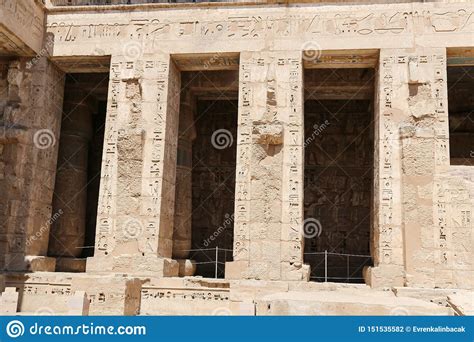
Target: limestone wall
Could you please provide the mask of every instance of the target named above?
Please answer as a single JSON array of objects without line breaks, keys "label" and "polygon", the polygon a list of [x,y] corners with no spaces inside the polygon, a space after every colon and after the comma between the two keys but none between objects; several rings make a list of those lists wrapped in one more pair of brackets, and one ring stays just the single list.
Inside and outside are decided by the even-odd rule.
[{"label": "limestone wall", "polygon": [[[468,193],[473,171],[465,167],[450,167],[447,148],[446,47],[472,46],[473,18],[472,10],[466,3],[428,4],[403,4],[335,7],[306,5],[286,8],[259,8],[257,18],[253,7],[231,8],[211,8],[198,12],[185,8],[169,11],[157,9],[144,12],[134,10],[127,17],[110,12],[93,13],[83,16],[81,12],[53,11],[48,15],[47,30],[54,38],[53,57],[73,55],[121,55],[133,60],[139,60],[149,53],[209,53],[240,52],[240,86],[234,248],[234,264],[229,265],[229,275],[235,272],[237,278],[242,277],[277,279],[291,277],[291,267],[302,267],[302,245],[297,228],[302,219],[302,162],[301,79],[302,68],[300,51],[315,51],[324,58],[303,58],[305,66],[316,66],[320,61],[350,65],[361,63],[356,50],[380,49],[380,57],[376,69],[378,79],[376,97],[374,226],[372,232],[372,250],[375,266],[367,276],[373,286],[392,284],[419,286],[471,286],[459,280],[459,274],[473,271],[467,257],[472,255],[472,247],[461,248],[449,238],[471,237],[472,195]],[[454,197],[443,189],[448,174],[457,174],[460,180],[447,183],[457,189]],[[333,59],[324,55],[324,51],[340,49],[353,51]],[[271,140],[272,151],[259,148],[261,139]],[[453,213],[452,202],[461,201],[466,210]],[[271,237],[274,227],[283,235]],[[271,200],[261,196],[263,188]]]},{"label": "limestone wall", "polygon": [[[474,172],[471,166],[450,166],[446,70],[447,64],[446,47],[473,47],[474,14],[470,3],[444,3],[381,4],[360,6],[317,6],[310,4],[283,7],[221,6],[196,9],[186,6],[168,9],[156,7],[110,10],[103,8],[51,8],[46,19],[47,36],[51,39],[51,60],[65,70],[103,68],[110,55],[110,77],[95,254],[88,262],[88,272],[130,272],[168,276],[178,275],[176,262],[172,261],[180,79],[180,72],[187,64],[176,61],[208,53],[213,69],[239,69],[239,87],[234,244],[234,261],[226,266],[227,277],[237,279],[306,280],[309,268],[303,264],[304,243],[300,229],[303,221],[304,123],[303,68],[334,66],[374,66],[376,74],[374,152],[374,214],[371,243],[374,267],[366,271],[366,279],[373,286],[472,287]],[[7,103],[3,94],[0,99],[5,121],[18,126],[9,126],[2,157],[6,167],[2,181],[2,217],[8,219],[2,227],[0,243],[7,249],[4,265],[16,255],[45,256],[48,241],[43,237],[26,247],[22,243],[37,232],[50,214],[52,187],[54,183],[57,149],[33,149],[30,137],[36,130],[47,127],[58,137],[62,97],[61,72],[44,58],[29,71],[21,58],[8,65],[7,85],[4,76],[0,88],[8,88]],[[17,129],[28,138],[9,137]],[[24,35],[25,28],[17,28],[18,36]],[[18,269],[24,269],[24,258],[20,259]]]},{"label": "limestone wall", "polygon": [[50,44],[43,45],[45,19],[44,6],[41,1],[35,0],[0,0],[0,41],[2,44],[2,49],[5,49],[9,54],[30,55],[37,53],[45,56]]},{"label": "limestone wall", "polygon": [[455,3],[378,4],[367,6],[348,5],[337,7],[306,4],[286,7],[212,7],[196,11],[186,5],[172,10],[149,8],[145,11],[123,9],[120,15],[112,11],[95,11],[84,13],[74,9],[50,10],[47,19],[47,32],[54,37],[53,56],[93,56],[115,54],[129,54],[134,58],[148,52],[189,53],[205,53],[274,50],[288,50],[293,51],[310,50],[319,47],[323,50],[341,49],[398,48],[411,48],[417,46],[434,46],[439,47],[472,46],[473,17],[472,8],[467,2]]},{"label": "limestone wall", "polygon": [[50,219],[55,216],[51,211],[51,204],[55,179],[58,144],[64,82],[63,74],[45,58],[38,59],[36,63],[28,64],[26,57],[9,61],[7,78],[6,101],[2,115],[2,162],[5,166],[0,185],[2,193],[1,202],[1,228],[0,233],[2,245],[2,270],[54,270],[54,260],[46,258],[48,246]]},{"label": "limestone wall", "polygon": [[112,59],[104,147],[96,240],[96,254],[87,266],[90,271],[127,271],[135,265],[139,266],[138,272],[167,272],[162,258],[171,258],[174,216],[175,183],[179,101],[180,77],[169,55],[162,55],[160,60],[155,56],[148,56],[144,59],[132,61],[126,56],[117,56]]}]

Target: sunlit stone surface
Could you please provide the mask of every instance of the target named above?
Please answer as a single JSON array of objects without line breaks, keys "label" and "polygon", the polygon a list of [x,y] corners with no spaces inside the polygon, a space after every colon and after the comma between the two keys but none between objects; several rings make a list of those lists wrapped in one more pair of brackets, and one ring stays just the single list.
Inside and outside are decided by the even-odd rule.
[{"label": "sunlit stone surface", "polygon": [[383,2],[365,1],[353,6],[342,1],[279,1],[200,3],[189,4],[143,1],[0,0],[0,289],[1,314],[122,315],[460,315],[471,314],[474,283],[473,253],[474,161],[474,12],[468,2],[442,1]]}]

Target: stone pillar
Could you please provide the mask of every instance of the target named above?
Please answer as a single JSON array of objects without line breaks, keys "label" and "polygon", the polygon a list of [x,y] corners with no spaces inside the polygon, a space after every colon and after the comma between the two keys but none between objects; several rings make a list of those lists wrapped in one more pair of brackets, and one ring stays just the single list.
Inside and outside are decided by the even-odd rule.
[{"label": "stone pillar", "polygon": [[309,267],[303,264],[303,237],[302,233],[303,217],[303,70],[300,52],[243,52],[240,56],[240,74],[238,135],[234,238],[234,261],[226,264],[226,279],[306,280],[309,276]]},{"label": "stone pillar", "polygon": [[377,73],[374,112],[375,124],[374,140],[375,144],[374,169],[374,211],[371,249],[374,263],[374,267],[369,267],[365,271],[366,282],[373,287],[394,286],[400,286],[404,283],[402,231],[400,156],[399,123],[403,115],[400,98],[407,95],[404,88],[399,85],[405,82],[398,73],[398,52],[393,50],[385,49],[380,51],[379,65],[376,71]]},{"label": "stone pillar", "polygon": [[132,61],[123,56],[112,55],[102,170],[98,214],[95,255],[88,259],[87,272],[119,272],[160,276],[177,275],[178,269],[176,261],[171,261],[174,217],[175,186],[180,84],[180,74],[169,55],[159,55],[155,54]]},{"label": "stone pillar", "polygon": [[438,195],[444,196],[440,190],[436,191],[436,175],[442,170],[449,166],[449,146],[448,137],[449,133],[447,103],[446,52],[444,48],[418,48],[407,53],[407,65],[405,73],[408,87],[407,116],[401,128],[402,164],[402,186],[405,268],[407,286],[432,288],[436,286],[452,288],[451,277],[452,265],[448,265],[452,255],[450,250],[452,237],[446,216],[446,203],[438,200]]},{"label": "stone pillar", "polygon": [[188,276],[193,275],[196,268],[192,261],[187,259],[189,255],[192,244],[192,145],[196,135],[194,123],[195,100],[189,89],[183,89],[181,93],[178,142],[177,166],[176,171],[176,192],[174,221],[173,244],[173,258],[178,260],[180,270],[179,276]]},{"label": "stone pillar", "polygon": [[2,161],[5,166],[3,176],[0,182],[0,190],[2,194],[0,219],[4,222],[0,229],[0,243],[5,254],[0,266],[3,270],[20,271],[55,271],[55,258],[47,258],[49,227],[52,219],[51,206],[56,168],[58,146],[57,141],[59,134],[64,82],[64,75],[45,58],[39,58],[30,63],[27,59],[19,59],[10,63],[8,74],[8,100],[3,110]]},{"label": "stone pillar", "polygon": [[86,226],[87,185],[88,181],[87,171],[89,143],[92,136],[92,114],[88,102],[86,92],[74,87],[66,86],[66,92],[64,98],[63,114],[59,147],[58,164],[53,201],[53,212],[60,213],[59,218],[52,223],[51,228],[48,255],[58,257],[57,270],[69,271],[68,265],[74,262],[73,258],[80,257],[83,250]]},{"label": "stone pillar", "polygon": [[435,254],[434,237],[434,177],[438,165],[449,163],[447,139],[448,127],[446,101],[446,66],[444,49],[417,48],[408,50],[398,49],[382,49],[380,55],[376,120],[376,145],[375,206],[373,242],[374,267],[367,270],[366,279],[372,287],[398,286],[406,285],[415,286],[432,285],[434,280]]}]

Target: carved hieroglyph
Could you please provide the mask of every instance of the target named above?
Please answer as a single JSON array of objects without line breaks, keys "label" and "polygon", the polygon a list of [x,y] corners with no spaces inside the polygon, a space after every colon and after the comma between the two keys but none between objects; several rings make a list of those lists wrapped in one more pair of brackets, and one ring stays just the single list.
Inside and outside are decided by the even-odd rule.
[{"label": "carved hieroglyph", "polygon": [[[280,8],[260,8],[257,15],[253,8],[222,9],[212,15],[197,16],[192,8],[166,12],[161,10],[132,11],[129,16],[119,17],[112,13],[102,12],[74,18],[61,12],[49,14],[47,22],[47,32],[54,36],[54,48],[56,55],[74,54],[74,49],[80,50],[87,55],[107,54],[114,51],[142,51],[151,52],[157,50],[188,53],[193,51],[197,46],[210,51],[235,51],[246,50],[249,40],[263,48],[266,39],[271,38],[280,43],[274,45],[275,50],[284,50],[290,47],[301,48],[304,42],[323,43],[329,48],[352,48],[359,45],[362,40],[368,47],[385,46],[408,46],[411,42],[411,35],[442,35],[472,32],[474,21],[473,11],[468,4],[445,4],[442,9],[433,4],[417,4],[413,7],[402,4],[380,5],[371,5],[369,9],[364,6],[349,6],[336,10],[332,7],[316,6]],[[333,37],[341,38],[338,43]]]},{"label": "carved hieroglyph", "polygon": [[[113,56],[111,66],[101,185],[99,203],[96,240],[96,257],[117,260],[117,264],[143,267],[143,272],[158,267],[158,257],[170,258],[172,251],[172,240],[173,232],[177,138],[179,103],[180,75],[168,55],[155,56],[131,60],[123,56]],[[97,261],[92,267],[102,271],[103,266]],[[140,261],[144,257],[149,260],[148,264]],[[129,256],[129,260],[125,262],[120,258]]]},{"label": "carved hieroglyph", "polygon": [[301,227],[303,216],[302,199],[303,191],[303,160],[302,61],[300,52],[243,52],[241,56],[239,82],[240,82],[236,189],[234,239],[234,262],[227,264],[226,277],[235,278],[274,279],[304,279],[308,268],[303,265],[303,243]]},{"label": "carved hieroglyph", "polygon": [[[0,0],[0,41],[2,48],[6,50],[9,54],[32,55],[40,52],[43,46],[43,40],[45,28],[45,16],[43,4],[33,0]],[[6,53],[3,50],[0,55]]]},{"label": "carved hieroglyph", "polygon": [[[466,260],[473,254],[469,248],[460,247],[453,242],[461,237],[469,240],[471,236],[472,197],[468,190],[473,178],[461,168],[449,166],[448,117],[446,75],[446,49],[432,48],[419,48],[415,50],[389,49],[381,50],[379,75],[377,140],[376,159],[376,211],[374,231],[374,256],[375,266],[372,270],[372,286],[378,282],[425,287],[466,287],[470,286],[454,275],[455,270],[464,270],[465,275],[470,274],[471,262]],[[458,264],[454,267],[453,258]]]},{"label": "carved hieroglyph", "polygon": [[0,233],[0,240],[5,241],[1,265],[6,270],[54,270],[54,259],[46,260],[48,246],[50,218],[52,217],[51,208],[57,156],[64,83],[64,74],[45,58],[39,58],[35,64],[29,66],[23,58],[9,63],[7,83],[7,100],[3,111],[2,162],[12,167],[6,168],[0,184],[3,194],[0,205],[2,209],[2,223]]}]

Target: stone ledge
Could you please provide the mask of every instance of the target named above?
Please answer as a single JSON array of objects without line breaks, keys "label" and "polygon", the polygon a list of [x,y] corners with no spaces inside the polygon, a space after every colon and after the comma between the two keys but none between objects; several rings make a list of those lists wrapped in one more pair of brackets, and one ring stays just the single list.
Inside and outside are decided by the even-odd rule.
[{"label": "stone ledge", "polygon": [[453,309],[436,305],[436,304],[412,298],[398,298],[389,292],[375,291],[341,291],[323,291],[310,293],[306,292],[292,292],[278,293],[267,296],[257,301],[257,315],[431,315],[453,315]]},{"label": "stone ledge", "polygon": [[169,277],[178,276],[179,272],[179,265],[177,261],[172,259],[149,256],[99,256],[87,258],[86,269],[87,273],[96,274],[108,274],[112,273],[131,274],[135,276],[142,276]]}]

